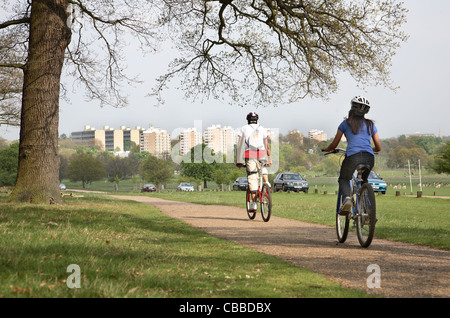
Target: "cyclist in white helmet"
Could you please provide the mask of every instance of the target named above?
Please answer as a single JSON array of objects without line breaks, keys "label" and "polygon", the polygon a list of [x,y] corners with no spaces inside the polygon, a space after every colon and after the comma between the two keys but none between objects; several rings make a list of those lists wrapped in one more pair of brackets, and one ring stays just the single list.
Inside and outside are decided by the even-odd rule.
[{"label": "cyclist in white helmet", "polygon": [[[244,159],[248,178],[248,184],[252,195],[253,203],[249,210],[256,210],[256,195],[258,184],[257,172],[261,165],[261,161],[265,161],[266,156],[267,154],[268,159],[265,166],[270,166],[272,162],[271,159],[271,153],[268,141],[268,135],[267,130],[258,124],[259,117],[257,113],[251,112],[246,117],[248,124],[243,126],[237,133],[240,138],[239,139],[237,151],[237,160],[236,167],[243,167],[242,159]],[[268,171],[265,167],[261,168],[264,181],[270,187],[268,180]],[[245,149],[243,157],[241,150],[244,146],[245,142]]]},{"label": "cyclist in white helmet", "polygon": [[[370,103],[365,97],[357,96],[351,100],[351,108],[347,117],[339,126],[334,139],[330,145],[322,151],[328,152],[332,151],[338,146],[343,134],[346,137],[348,145],[346,151],[346,156],[342,163],[339,178],[339,189],[342,195],[343,201],[341,209],[342,213],[348,213],[352,206],[350,181],[355,170],[358,164],[368,164],[372,170],[374,163],[374,153],[379,152],[381,148],[377,129],[373,121],[364,117],[370,111]],[[370,170],[362,174],[363,183],[369,182],[367,181]],[[370,143],[373,139],[374,147]]]}]

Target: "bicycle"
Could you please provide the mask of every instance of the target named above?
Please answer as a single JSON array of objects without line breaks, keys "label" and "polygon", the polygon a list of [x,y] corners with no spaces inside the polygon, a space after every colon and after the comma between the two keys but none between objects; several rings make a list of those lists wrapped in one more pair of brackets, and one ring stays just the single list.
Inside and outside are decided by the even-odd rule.
[{"label": "bicycle", "polygon": [[[342,195],[340,191],[338,193],[336,212],[336,230],[339,243],[344,243],[346,240],[348,235],[350,219],[352,219],[356,225],[358,241],[363,248],[369,247],[372,242],[375,230],[375,225],[377,221],[376,216],[376,206],[375,195],[372,186],[368,183],[362,183],[362,174],[370,168],[370,167],[364,164],[359,164],[356,168],[356,174],[353,174],[352,180],[350,180],[352,191],[352,207],[348,214],[341,211],[342,201]],[[346,149],[337,148],[331,152],[326,153],[325,155],[334,154],[339,154],[346,155]]]},{"label": "bicycle", "polygon": [[[267,184],[263,183],[263,179],[261,171],[264,166],[265,166],[265,162],[262,162],[261,167],[258,168],[258,187],[256,195],[256,202],[260,204],[261,215],[264,222],[268,222],[271,216],[272,206],[272,193],[271,188]],[[248,216],[252,221],[256,216],[257,209],[255,210],[251,210],[251,206],[253,202],[252,195],[248,186],[246,193],[246,208]]]}]

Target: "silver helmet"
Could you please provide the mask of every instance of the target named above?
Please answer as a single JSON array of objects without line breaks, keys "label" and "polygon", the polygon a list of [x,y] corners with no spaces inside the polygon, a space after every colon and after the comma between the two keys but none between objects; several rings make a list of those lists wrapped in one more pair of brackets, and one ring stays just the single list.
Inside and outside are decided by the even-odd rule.
[{"label": "silver helmet", "polygon": [[363,116],[363,115],[368,113],[370,109],[370,104],[368,100],[364,97],[360,96],[355,96],[351,101],[351,109],[356,115]]}]

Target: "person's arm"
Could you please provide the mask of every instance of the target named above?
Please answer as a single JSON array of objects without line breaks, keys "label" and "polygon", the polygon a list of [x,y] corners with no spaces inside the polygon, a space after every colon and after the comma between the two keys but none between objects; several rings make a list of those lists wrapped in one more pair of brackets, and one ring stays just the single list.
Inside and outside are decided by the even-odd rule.
[{"label": "person's arm", "polygon": [[267,153],[268,159],[269,159],[267,164],[265,165],[270,166],[272,162],[271,157],[271,150],[269,144],[269,137],[268,137],[266,138],[265,139],[265,146]]},{"label": "person's arm", "polygon": [[343,132],[338,129],[338,130],[333,141],[332,142],[327,148],[322,149],[322,151],[326,152],[330,152],[334,150],[339,144],[343,134]]},{"label": "person's arm", "polygon": [[240,136],[239,139],[237,148],[236,165],[236,166],[240,168],[244,165],[243,164],[241,159],[244,157],[242,156],[241,155],[243,143],[243,139],[244,140],[243,136]]},{"label": "person's arm", "polygon": [[375,154],[376,153],[377,153],[381,151],[381,146],[379,138],[378,132],[374,134],[372,138],[374,143],[374,147],[372,148]]}]

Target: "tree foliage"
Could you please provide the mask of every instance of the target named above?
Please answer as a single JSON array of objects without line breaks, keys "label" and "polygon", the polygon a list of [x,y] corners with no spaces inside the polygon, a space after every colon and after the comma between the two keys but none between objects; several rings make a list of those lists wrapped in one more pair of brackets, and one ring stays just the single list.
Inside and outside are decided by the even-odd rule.
[{"label": "tree foliage", "polygon": [[[191,149],[190,155],[187,161],[183,161],[180,163],[181,171],[182,176],[190,177],[203,182],[205,189],[207,186],[207,181],[211,181],[213,176],[214,171],[217,165],[217,162],[206,162],[203,154],[206,153],[213,153],[213,151],[209,149],[205,152],[205,148],[208,147],[204,144],[199,144]],[[196,158],[196,153],[201,154],[201,158]]]},{"label": "tree foliage", "polygon": [[91,183],[92,181],[99,180],[105,176],[106,172],[102,164],[99,160],[88,154],[84,153],[78,153],[71,159],[67,169],[67,175],[71,181],[82,181],[83,188],[85,188],[85,185]]},{"label": "tree foliage", "polygon": [[0,186],[11,186],[15,185],[16,180],[17,176],[17,169],[19,149],[19,143],[15,143],[6,148],[0,149]]},{"label": "tree foliage", "polygon": [[150,155],[145,159],[142,159],[143,161],[140,166],[140,174],[142,178],[148,182],[154,183],[158,186],[168,181],[173,175],[173,170],[168,161],[166,160],[160,159],[154,156]]},{"label": "tree foliage", "polygon": [[441,152],[436,156],[435,161],[433,168],[436,172],[450,174],[450,142],[447,142],[445,146],[442,148],[442,152]]},{"label": "tree foliage", "polygon": [[294,102],[307,96],[324,97],[338,89],[338,73],[347,72],[360,84],[381,84],[392,87],[389,76],[389,69],[394,52],[407,37],[401,29],[406,20],[406,10],[401,4],[394,1],[347,1],[343,0],[327,1],[264,1],[236,0],[200,1],[192,0],[183,2],[173,1],[164,8],[161,21],[166,25],[178,49],[184,54],[174,61],[170,72],[159,79],[160,85],[155,92],[164,87],[166,83],[180,72],[184,74],[183,86],[187,96],[196,97],[199,92],[218,99],[225,99],[224,91],[235,101],[243,103],[253,100],[264,105],[282,102]]},{"label": "tree foliage", "polygon": [[[137,40],[146,53],[156,51],[161,39],[169,38],[180,52],[166,73],[162,75],[152,93],[162,102],[161,93],[175,77],[181,76],[181,88],[185,90],[187,97],[211,97],[243,105],[250,102],[266,105],[295,102],[307,96],[324,97],[338,89],[338,73],[347,72],[361,85],[381,84],[392,88],[389,77],[389,69],[396,50],[407,37],[401,29],[406,20],[406,8],[392,0],[357,1],[337,0],[305,1],[196,0],[179,1],[165,0],[90,1],[72,0],[4,0],[0,6],[6,18],[0,22],[0,38],[1,44],[0,70],[17,70],[23,78],[18,182],[9,200],[33,202],[58,202],[58,171],[59,167],[58,144],[59,105],[61,83],[64,92],[67,88],[66,75],[71,75],[84,86],[88,97],[100,101],[101,105],[123,106],[128,102],[121,85],[130,85],[138,79],[127,74],[123,53],[130,40]],[[61,77],[63,66],[66,72]],[[8,84],[7,90],[15,87]]]}]

